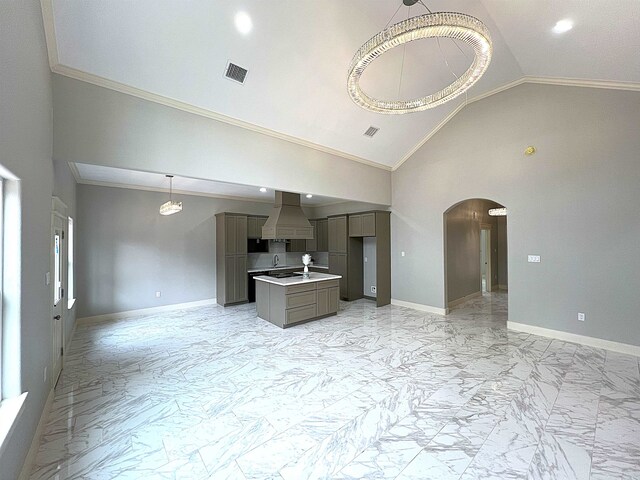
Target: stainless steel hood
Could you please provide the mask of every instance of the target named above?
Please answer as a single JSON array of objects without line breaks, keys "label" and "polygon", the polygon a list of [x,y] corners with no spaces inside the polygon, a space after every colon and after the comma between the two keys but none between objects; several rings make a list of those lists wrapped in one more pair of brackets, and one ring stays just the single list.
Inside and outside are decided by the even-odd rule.
[{"label": "stainless steel hood", "polygon": [[304,214],[300,205],[300,194],[277,191],[275,193],[275,204],[272,211],[262,229],[262,238],[274,240],[277,239],[313,239],[313,228]]}]

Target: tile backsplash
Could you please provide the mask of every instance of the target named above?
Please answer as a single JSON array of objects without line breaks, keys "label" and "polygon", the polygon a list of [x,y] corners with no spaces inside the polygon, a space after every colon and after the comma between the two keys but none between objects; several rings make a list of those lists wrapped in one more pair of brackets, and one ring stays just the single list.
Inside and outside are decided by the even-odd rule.
[{"label": "tile backsplash", "polygon": [[[269,253],[248,253],[248,269],[267,267],[273,266],[273,257],[277,254],[279,258],[279,265],[284,265],[301,266],[303,252],[286,252],[286,243],[269,241]],[[328,252],[312,252],[311,254],[315,264],[328,266]]]}]

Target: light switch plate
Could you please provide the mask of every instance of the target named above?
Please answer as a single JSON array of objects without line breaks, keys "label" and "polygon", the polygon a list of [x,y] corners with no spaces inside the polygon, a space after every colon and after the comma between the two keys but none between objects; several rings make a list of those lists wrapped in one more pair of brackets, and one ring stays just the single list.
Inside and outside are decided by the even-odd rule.
[{"label": "light switch plate", "polygon": [[540,255],[528,255],[528,262],[531,263],[539,263],[541,262],[541,258]]},{"label": "light switch plate", "polygon": [[585,313],[580,312],[577,314],[577,318],[579,322],[580,321],[584,322],[585,320]]}]

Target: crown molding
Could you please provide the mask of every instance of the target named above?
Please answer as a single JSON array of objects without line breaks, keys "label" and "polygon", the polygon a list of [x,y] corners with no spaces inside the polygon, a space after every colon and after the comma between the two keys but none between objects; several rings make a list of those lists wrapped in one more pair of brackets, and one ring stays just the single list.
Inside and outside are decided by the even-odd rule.
[{"label": "crown molding", "polygon": [[392,167],[392,171],[394,171],[401,167],[404,162],[405,162],[430,139],[443,127],[458,113],[466,106],[470,104],[522,84],[525,83],[525,78],[521,78],[517,80],[501,86],[477,96],[474,97],[462,103],[446,117],[418,143],[401,158],[399,162]]},{"label": "crown molding", "polygon": [[372,161],[299,138],[247,122],[184,102],[170,97],[154,93],[96,75],[59,64],[50,66],[52,72],[61,75],[152,102],[199,116],[222,122],[309,148],[386,171],[391,171],[393,167]]},{"label": "crown molding", "polygon": [[190,113],[236,126],[349,160],[386,171],[395,171],[429,140],[461,110],[467,105],[525,83],[580,87],[636,91],[640,91],[640,83],[558,77],[547,77],[525,76],[467,100],[461,104],[424,137],[393,166],[389,166],[276,131],[209,110],[169,97],[144,90],[119,82],[60,64],[56,37],[53,7],[53,0],[41,0],[41,4],[50,69],[54,73],[163,105]]},{"label": "crown molding", "polygon": [[75,179],[76,183],[82,183],[82,178],[76,165],[74,162],[67,162],[67,163],[72,174]]},{"label": "crown molding", "polygon": [[461,104],[424,137],[420,142],[403,156],[401,160],[392,167],[392,171],[396,171],[406,161],[455,116],[461,110],[466,106],[477,101],[526,83],[536,84],[592,88],[610,89],[632,91],[640,91],[640,83],[630,82],[616,82],[600,80],[592,80],[558,77],[542,77],[524,76],[524,77],[474,97]]},{"label": "crown molding", "polygon": [[615,90],[636,91],[640,91],[640,83],[634,82],[626,82],[586,79],[582,79],[562,77],[544,77],[526,76],[523,77],[524,83],[542,84],[562,86],[567,86],[591,88],[611,89]]}]

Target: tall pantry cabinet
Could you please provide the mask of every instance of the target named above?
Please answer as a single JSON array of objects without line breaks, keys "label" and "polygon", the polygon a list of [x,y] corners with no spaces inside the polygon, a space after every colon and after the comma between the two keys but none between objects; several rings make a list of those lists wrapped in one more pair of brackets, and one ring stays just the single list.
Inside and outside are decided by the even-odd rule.
[{"label": "tall pantry cabinet", "polygon": [[216,292],[217,303],[223,306],[240,303],[248,302],[247,250],[247,216],[228,213],[218,213],[216,217]]}]

